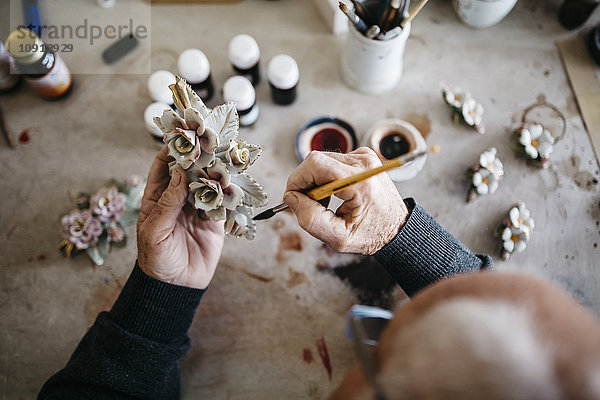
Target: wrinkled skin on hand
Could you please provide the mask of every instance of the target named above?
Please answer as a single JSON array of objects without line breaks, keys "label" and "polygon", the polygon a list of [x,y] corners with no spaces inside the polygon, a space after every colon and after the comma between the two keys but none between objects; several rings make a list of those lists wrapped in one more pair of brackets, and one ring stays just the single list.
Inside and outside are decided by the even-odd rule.
[{"label": "wrinkled skin on hand", "polygon": [[157,155],[149,173],[137,225],[138,265],[148,276],[173,284],[201,289],[206,288],[212,279],[221,254],[224,237],[223,222],[217,222],[199,217],[197,211],[187,200],[188,194],[188,184],[185,172],[179,168],[175,169],[170,178],[168,163],[172,160],[167,154],[165,147]]},{"label": "wrinkled skin on hand", "polygon": [[408,217],[408,210],[392,181],[386,173],[379,174],[335,194],[339,198],[344,201],[335,213],[302,193],[303,191],[380,166],[381,162],[373,151],[364,146],[352,152],[345,154],[322,152],[311,152],[288,179],[284,200],[295,214],[300,226],[313,236],[319,239],[335,251],[373,255],[396,236]]}]

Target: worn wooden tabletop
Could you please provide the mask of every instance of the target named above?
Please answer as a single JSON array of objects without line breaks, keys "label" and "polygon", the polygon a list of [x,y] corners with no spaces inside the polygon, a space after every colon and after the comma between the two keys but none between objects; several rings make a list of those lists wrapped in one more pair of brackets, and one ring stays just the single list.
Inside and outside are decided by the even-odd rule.
[{"label": "worn wooden tabletop", "polygon": [[[405,72],[398,87],[385,95],[369,96],[356,93],[344,85],[339,74],[339,52],[345,38],[329,35],[311,2],[296,0],[267,1],[249,0],[237,4],[153,5],[151,11],[151,51],[140,53],[133,62],[176,71],[176,54],[189,47],[201,48],[209,56],[217,88],[233,73],[227,61],[227,41],[237,33],[250,33],[261,46],[263,71],[267,60],[278,53],[288,53],[299,61],[300,75],[299,100],[288,108],[273,105],[266,82],[256,88],[262,117],[254,127],[240,131],[243,138],[263,146],[263,153],[252,172],[270,194],[271,206],[280,202],[287,175],[298,165],[293,146],[298,128],[317,115],[335,115],[350,122],[361,135],[377,120],[393,117],[409,119],[421,129],[429,145],[439,144],[441,152],[429,156],[424,169],[414,180],[397,185],[402,196],[413,197],[473,251],[495,255],[497,268],[522,270],[546,277],[564,288],[593,313],[600,314],[600,215],[597,165],[554,42],[570,35],[559,26],[554,15],[558,1],[522,0],[503,22],[486,30],[471,30],[458,20],[449,1],[431,1],[414,22],[405,53]],[[0,99],[9,127],[16,139],[26,129],[31,139],[14,150],[1,145],[0,272],[0,394],[3,399],[31,399],[50,375],[62,367],[99,311],[109,309],[132,268],[136,257],[133,228],[126,248],[113,250],[105,266],[93,268],[85,257],[67,260],[58,252],[60,216],[70,210],[77,192],[96,190],[110,178],[125,179],[132,174],[146,174],[158,147],[145,131],[142,115],[150,100],[146,91],[146,74],[118,74],[104,66],[92,74],[78,75],[76,90],[64,101],[49,104],[25,89]],[[184,398],[245,399],[284,398],[324,398],[336,385],[355,358],[343,331],[345,314],[353,303],[364,301],[392,307],[405,297],[375,265],[354,266],[354,257],[334,254],[299,229],[292,215],[285,213],[259,225],[255,241],[227,239],[222,261],[191,326],[192,349],[182,362]],[[568,127],[566,137],[556,145],[552,168],[544,171],[526,164],[511,150],[510,129],[541,93],[566,115]],[[526,201],[537,223],[527,251],[504,263],[498,258],[499,244],[492,232],[517,200]],[[497,193],[466,205],[463,171],[477,160],[480,152],[495,145],[507,171]],[[478,135],[465,128],[452,125],[438,88],[441,80],[467,88],[485,106],[486,135]],[[86,2],[90,14],[103,12],[94,2]],[[326,347],[331,367],[330,376],[321,355]],[[70,61],[75,68],[86,62],[79,56]],[[101,49],[96,48],[87,58],[97,57]],[[66,11],[47,11],[48,18]],[[219,94],[208,105],[222,102]]]}]

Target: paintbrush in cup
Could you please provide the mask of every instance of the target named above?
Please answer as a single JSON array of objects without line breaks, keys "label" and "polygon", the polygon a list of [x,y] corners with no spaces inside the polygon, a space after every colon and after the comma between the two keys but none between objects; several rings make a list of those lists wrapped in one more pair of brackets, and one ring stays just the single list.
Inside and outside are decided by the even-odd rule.
[{"label": "paintbrush in cup", "polygon": [[355,27],[357,31],[363,34],[367,31],[367,25],[353,10],[349,9],[347,5],[339,1],[339,7],[341,10]]},{"label": "paintbrush in cup", "polygon": [[421,0],[417,5],[410,13],[408,17],[404,19],[400,25],[403,29],[406,24],[407,24],[413,20],[421,9],[424,7],[428,0]]},{"label": "paintbrush in cup", "polygon": [[[383,172],[400,167],[410,162],[427,154],[426,150],[418,152],[412,152],[398,157],[386,162],[379,167],[374,168],[343,179],[339,179],[321,186],[308,190],[305,194],[316,201],[320,201],[353,185],[363,181]],[[259,214],[252,219],[255,220],[265,220],[271,218],[276,214],[289,208],[286,203],[282,203]]]}]

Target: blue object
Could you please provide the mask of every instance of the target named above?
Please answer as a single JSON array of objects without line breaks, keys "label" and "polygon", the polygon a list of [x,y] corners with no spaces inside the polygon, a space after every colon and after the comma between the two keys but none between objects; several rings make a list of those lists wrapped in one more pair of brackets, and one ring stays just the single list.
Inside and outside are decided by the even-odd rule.
[{"label": "blue object", "polygon": [[22,0],[24,18],[25,20],[25,27],[30,30],[34,32],[39,36],[41,36],[41,22],[38,4],[36,0]]},{"label": "blue object", "polygon": [[[353,305],[347,315],[347,324],[345,330],[345,334],[348,339],[353,340],[355,339],[351,328],[350,319],[361,319],[365,318],[380,319],[385,321],[389,321],[393,318],[393,314],[391,311],[377,307],[368,306],[362,305]],[[364,343],[369,345],[373,345],[376,343],[370,343],[370,340],[367,339],[368,343]],[[381,325],[383,327],[388,324],[385,323]]]}]

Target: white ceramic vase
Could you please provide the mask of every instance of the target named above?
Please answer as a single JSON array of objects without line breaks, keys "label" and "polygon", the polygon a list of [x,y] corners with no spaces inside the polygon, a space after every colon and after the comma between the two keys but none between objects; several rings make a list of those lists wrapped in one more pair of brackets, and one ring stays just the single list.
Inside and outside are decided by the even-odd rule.
[{"label": "white ceramic vase", "polygon": [[518,0],[453,0],[453,6],[460,19],[467,25],[476,28],[486,28],[494,25],[502,20],[513,8]]}]

